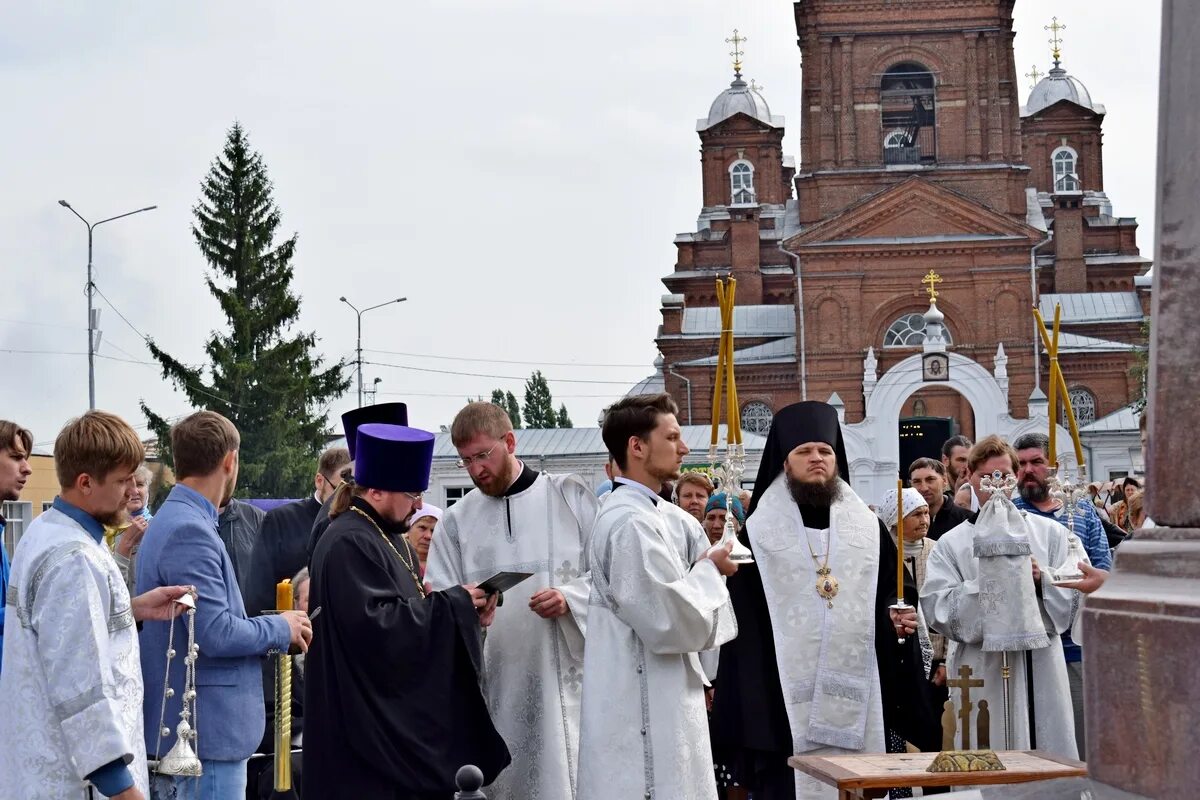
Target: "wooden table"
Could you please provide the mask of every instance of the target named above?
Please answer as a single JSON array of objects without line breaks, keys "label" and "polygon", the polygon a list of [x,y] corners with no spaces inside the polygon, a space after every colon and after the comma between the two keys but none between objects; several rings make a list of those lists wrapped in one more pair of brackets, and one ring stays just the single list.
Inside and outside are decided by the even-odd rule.
[{"label": "wooden table", "polygon": [[1088,775],[1084,763],[1040,751],[996,751],[1006,769],[1001,771],[975,772],[934,773],[926,771],[935,757],[936,753],[870,754],[834,756],[794,756],[789,759],[789,765],[826,784],[837,787],[840,800],[852,800],[883,796],[890,787],[938,787],[945,786],[968,787],[1018,783]]}]

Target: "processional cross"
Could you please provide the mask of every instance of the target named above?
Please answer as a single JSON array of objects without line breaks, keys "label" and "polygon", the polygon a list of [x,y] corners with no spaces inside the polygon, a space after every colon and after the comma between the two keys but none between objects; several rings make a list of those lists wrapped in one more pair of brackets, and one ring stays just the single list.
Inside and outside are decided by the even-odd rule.
[{"label": "processional cross", "polygon": [[962,740],[962,750],[971,750],[969,725],[970,719],[970,712],[973,707],[970,697],[970,688],[980,688],[984,686],[984,680],[970,678],[973,672],[970,666],[964,664],[959,667],[959,678],[946,681],[948,687],[961,690],[961,701],[958,715],[962,722],[961,730]]},{"label": "processional cross", "polygon": [[739,36],[739,31],[735,27],[732,38],[726,38],[724,42],[733,44],[734,50],[728,54],[734,58],[733,64],[736,77],[741,77],[742,62],[741,59],[744,53],[740,46],[749,39]]},{"label": "processional cross", "polygon": [[929,272],[920,282],[927,285],[926,290],[930,297],[931,301],[936,302],[938,293],[935,287],[943,281],[942,277],[936,273],[932,268]]}]

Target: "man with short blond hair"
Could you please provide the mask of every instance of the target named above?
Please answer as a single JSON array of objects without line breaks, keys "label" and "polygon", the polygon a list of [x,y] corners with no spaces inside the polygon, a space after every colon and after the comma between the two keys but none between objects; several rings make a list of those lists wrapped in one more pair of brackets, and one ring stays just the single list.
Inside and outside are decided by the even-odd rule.
[{"label": "man with short blond hair", "polygon": [[477,488],[444,512],[433,536],[425,578],[435,590],[484,580],[500,572],[530,572],[534,575],[508,592],[507,601],[497,612],[484,652],[484,687],[493,719],[514,759],[487,792],[492,800],[572,799],[578,748],[584,636],[591,585],[586,562],[586,539],[596,515],[597,501],[589,487],[576,475],[549,475],[535,471],[515,457],[517,442],[507,412],[491,402],[472,402],[459,411],[449,431],[460,462]]},{"label": "man with short blond hair", "polygon": [[[143,687],[135,620],[171,619],[182,607],[175,603],[190,587],[166,584],[133,599],[103,541],[105,524],[118,524],[125,516],[126,495],[145,453],[135,432],[121,419],[104,411],[91,411],[67,423],[56,439],[54,453],[61,493],[51,507],[32,522],[15,550],[7,596],[7,660],[0,679],[0,782],[5,798],[83,798],[94,789],[107,797],[122,800],[143,800],[148,789],[146,756],[142,738]],[[32,439],[18,432],[12,438],[24,448]]]},{"label": "man with short blond hair", "polygon": [[[138,589],[183,582],[198,587],[194,632],[201,651],[193,667],[187,667],[182,658],[166,659],[172,624],[174,643],[186,642],[188,633],[183,623],[147,623],[143,629],[142,668],[147,687],[144,732],[147,751],[156,758],[163,758],[175,743],[175,728],[159,729],[164,694],[166,720],[178,720],[184,693],[185,669],[194,669],[196,683],[202,686],[194,724],[196,752],[204,771],[198,782],[201,796],[237,798],[246,795],[246,762],[261,740],[265,722],[262,690],[261,657],[274,652],[286,652],[291,644],[305,650],[313,632],[306,613],[297,610],[248,620],[231,559],[217,532],[217,509],[227,505],[236,486],[240,437],[232,422],[214,411],[199,411],[176,423],[170,434],[177,482],[147,530],[137,563]],[[156,774],[152,786],[155,798],[173,798],[189,778]]]},{"label": "man with short blond hair", "polygon": [[[32,470],[28,463],[34,441],[31,432],[15,423],[5,420],[0,420],[0,473],[0,502],[17,501]],[[5,617],[4,599],[6,595],[10,565],[3,539],[3,533],[8,523],[0,513],[0,668],[2,668],[3,640]]]}]

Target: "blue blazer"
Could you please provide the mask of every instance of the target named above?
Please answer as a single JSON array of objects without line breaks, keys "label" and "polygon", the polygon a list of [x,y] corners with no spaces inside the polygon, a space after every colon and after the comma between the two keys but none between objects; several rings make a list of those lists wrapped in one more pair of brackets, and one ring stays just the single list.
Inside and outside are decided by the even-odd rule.
[{"label": "blue blazer", "polygon": [[[264,736],[265,720],[261,658],[271,650],[286,651],[291,638],[288,623],[278,615],[247,618],[231,559],[217,533],[217,510],[208,500],[190,488],[177,483],[147,529],[137,559],[137,594],[164,585],[194,585],[199,593],[194,632],[200,655],[196,663],[197,714],[190,722],[197,731],[197,753],[202,760],[239,761],[253,754]],[[147,752],[152,759],[166,754],[175,741],[183,691],[187,635],[186,613],[172,623],[145,621],[140,637],[140,655],[144,686],[144,721]],[[169,684],[176,692],[166,703],[166,715],[162,716],[168,638],[173,624],[174,634]],[[158,752],[160,717],[170,732],[162,737]]]}]

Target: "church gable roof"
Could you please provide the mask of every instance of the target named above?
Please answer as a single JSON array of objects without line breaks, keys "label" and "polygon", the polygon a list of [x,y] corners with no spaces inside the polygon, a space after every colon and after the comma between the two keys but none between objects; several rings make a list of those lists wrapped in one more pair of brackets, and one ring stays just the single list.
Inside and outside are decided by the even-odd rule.
[{"label": "church gable roof", "polygon": [[831,218],[809,228],[783,243],[789,251],[809,247],[846,246],[869,244],[927,244],[941,242],[1004,240],[1040,241],[1045,235],[1036,229],[997,212],[972,199],[927,180],[914,176],[864,199]]}]

